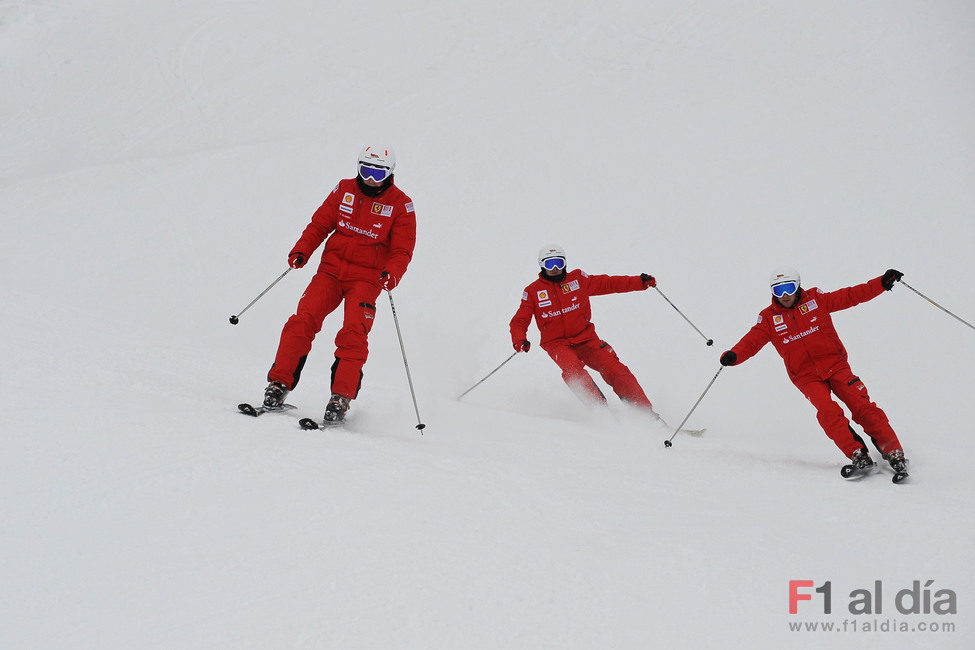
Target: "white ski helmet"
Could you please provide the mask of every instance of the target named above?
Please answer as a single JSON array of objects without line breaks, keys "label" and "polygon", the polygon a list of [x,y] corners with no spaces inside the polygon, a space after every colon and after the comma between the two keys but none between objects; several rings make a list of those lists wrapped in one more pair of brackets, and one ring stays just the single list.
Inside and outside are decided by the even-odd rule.
[{"label": "white ski helmet", "polygon": [[794,282],[798,288],[801,284],[800,275],[795,269],[787,267],[779,267],[770,275],[770,287],[789,282]]},{"label": "white ski helmet", "polygon": [[549,259],[560,258],[564,261],[567,258],[564,250],[561,246],[555,245],[551,245],[541,248],[538,254],[538,264],[543,270],[545,267],[545,261]]},{"label": "white ski helmet", "polygon": [[390,174],[393,174],[395,169],[395,153],[391,148],[371,145],[367,145],[362,148],[359,154],[357,161],[357,169],[359,164],[365,164],[378,167],[383,167],[388,169]]}]

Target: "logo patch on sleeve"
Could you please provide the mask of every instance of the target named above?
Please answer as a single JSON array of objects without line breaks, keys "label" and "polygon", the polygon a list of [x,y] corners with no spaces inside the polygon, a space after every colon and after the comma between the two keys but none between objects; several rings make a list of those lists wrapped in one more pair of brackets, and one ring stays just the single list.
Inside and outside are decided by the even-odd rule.
[{"label": "logo patch on sleeve", "polygon": [[527,301],[528,299],[528,293],[527,291],[523,291],[522,299],[523,301]]},{"label": "logo patch on sleeve", "polygon": [[405,208],[407,213],[413,213],[414,211],[414,205],[412,201],[405,204]]}]

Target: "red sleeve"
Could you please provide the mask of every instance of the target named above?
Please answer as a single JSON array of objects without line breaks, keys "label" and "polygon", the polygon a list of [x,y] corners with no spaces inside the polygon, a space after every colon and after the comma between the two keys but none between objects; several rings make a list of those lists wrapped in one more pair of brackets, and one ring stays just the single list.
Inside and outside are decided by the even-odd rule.
[{"label": "red sleeve", "polygon": [[526,339],[527,335],[527,330],[533,316],[533,309],[528,297],[527,289],[523,294],[520,306],[514,316],[511,320],[509,326],[513,344],[516,344]]},{"label": "red sleeve", "polygon": [[844,310],[875,298],[884,292],[880,276],[865,283],[841,289],[831,292],[820,292],[815,298],[823,300],[825,306],[829,312]]},{"label": "red sleeve", "polygon": [[770,335],[770,329],[765,320],[767,316],[760,315],[760,319],[758,323],[751,328],[731,350],[737,355],[736,365],[740,364],[758,353],[771,340]]},{"label": "red sleeve", "polygon": [[402,278],[412,258],[416,240],[416,221],[412,203],[407,201],[402,213],[397,216],[391,228],[389,238],[389,255],[384,269],[397,278]]},{"label": "red sleeve", "polygon": [[293,248],[291,253],[302,252],[307,259],[318,248],[325,239],[336,227],[336,216],[338,197],[337,187],[329,195],[313,215],[312,219]]},{"label": "red sleeve", "polygon": [[598,275],[588,275],[589,295],[603,295],[607,294],[629,292],[643,290],[646,288],[643,284],[639,276],[620,276]]}]

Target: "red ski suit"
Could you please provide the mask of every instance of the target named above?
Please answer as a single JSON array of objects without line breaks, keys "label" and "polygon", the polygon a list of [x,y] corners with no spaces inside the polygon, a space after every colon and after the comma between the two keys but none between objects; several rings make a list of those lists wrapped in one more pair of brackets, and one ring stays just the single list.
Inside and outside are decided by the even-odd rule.
[{"label": "red ski suit", "polygon": [[332,367],[332,392],[350,398],[356,398],[361,383],[362,369],[368,355],[368,336],[376,314],[376,300],[381,292],[380,275],[385,270],[399,282],[412,258],[416,235],[416,223],[412,200],[393,184],[374,197],[367,196],[361,191],[356,178],[341,180],[314,214],[292,251],[302,253],[306,259],[327,239],[319,267],[300,300],[295,313],[285,324],[274,363],[268,375],[269,381],[281,382],[291,389],[297,384],[308,353],[325,317],[344,301],[344,322],[335,339],[335,362]]},{"label": "red ski suit", "polygon": [[639,276],[588,275],[577,268],[558,278],[549,278],[542,272],[537,280],[525,288],[520,306],[510,323],[510,332],[514,346],[526,339],[527,329],[533,316],[541,333],[541,346],[561,368],[564,381],[576,392],[585,398],[605,403],[605,398],[586,370],[585,365],[595,369],[621,399],[642,407],[651,408],[651,403],[630,370],[621,362],[611,346],[598,338],[591,320],[590,296],[635,291],[647,289]]},{"label": "red ski suit", "polygon": [[870,399],[865,385],[852,371],[847,359],[847,352],[833,325],[831,313],[849,308],[879,296],[884,291],[879,277],[866,283],[826,293],[816,288],[802,291],[793,308],[785,308],[773,298],[772,304],[760,313],[757,324],[731,349],[737,356],[736,365],[752,357],[770,341],[784,361],[790,379],[817,409],[817,418],[824,431],[848,457],[863,444],[850,427],[842,409],[831,397],[831,391],[850,409],[854,421],[864,429],[882,454],[901,448],[898,438],[892,429],[884,412]]}]

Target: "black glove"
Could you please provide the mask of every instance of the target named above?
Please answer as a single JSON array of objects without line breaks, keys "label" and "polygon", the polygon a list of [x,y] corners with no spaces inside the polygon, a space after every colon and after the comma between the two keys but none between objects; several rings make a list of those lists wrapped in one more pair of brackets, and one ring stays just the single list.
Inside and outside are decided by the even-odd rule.
[{"label": "black glove", "polygon": [[520,340],[522,341],[513,342],[513,346],[516,352],[528,352],[530,348],[531,344],[528,340]]},{"label": "black glove", "polygon": [[729,350],[723,353],[720,358],[720,364],[723,366],[733,366],[737,361],[737,356],[735,352]]},{"label": "black glove", "polygon": [[894,269],[889,269],[882,275],[881,281],[883,288],[888,291],[892,289],[894,282],[900,281],[904,274]]},{"label": "black glove", "polygon": [[639,276],[645,288],[650,288],[656,286],[656,281],[654,277],[649,274],[643,273]]},{"label": "black glove", "polygon": [[300,252],[295,251],[290,254],[288,260],[289,266],[294,269],[299,269],[303,267],[306,263],[306,256]]}]

